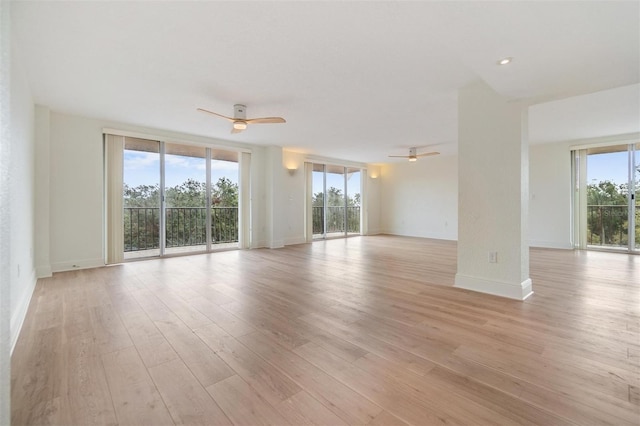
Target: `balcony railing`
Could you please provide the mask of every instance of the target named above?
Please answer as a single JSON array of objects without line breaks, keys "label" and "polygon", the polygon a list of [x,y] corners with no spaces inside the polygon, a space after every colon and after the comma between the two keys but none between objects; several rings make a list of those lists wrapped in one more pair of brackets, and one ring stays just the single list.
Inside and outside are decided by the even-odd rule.
[{"label": "balcony railing", "polygon": [[[165,248],[201,245],[206,245],[206,208],[181,207],[166,208],[166,229]],[[159,248],[160,229],[159,208],[133,207],[124,207],[124,252],[155,249]],[[211,232],[212,244],[229,243],[238,242],[238,207],[212,207],[211,212]]]},{"label": "balcony railing", "polygon": [[[587,205],[587,241],[588,245],[603,246],[613,246],[624,247],[628,245],[629,220],[628,205]],[[640,211],[636,205],[635,210],[636,228],[640,222]]]},{"label": "balcony railing", "polygon": [[[316,207],[315,205],[312,209],[312,224],[313,234],[323,234],[345,232],[345,207],[341,206],[328,206],[326,209],[326,219],[327,229],[324,233],[324,214],[325,210],[322,206]],[[346,233],[360,233],[360,206],[351,206],[346,208],[347,219]]]}]

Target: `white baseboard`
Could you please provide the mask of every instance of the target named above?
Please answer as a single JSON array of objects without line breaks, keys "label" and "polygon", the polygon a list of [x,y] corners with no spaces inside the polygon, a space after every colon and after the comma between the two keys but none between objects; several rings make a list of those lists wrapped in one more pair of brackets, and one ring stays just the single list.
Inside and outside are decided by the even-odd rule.
[{"label": "white baseboard", "polygon": [[272,249],[282,248],[285,246],[284,241],[285,240],[274,240],[269,244],[269,248]]},{"label": "white baseboard", "polygon": [[69,261],[53,263],[51,264],[51,268],[52,272],[61,272],[73,270],[94,268],[101,267],[105,266],[105,259],[85,259],[83,260]]},{"label": "white baseboard", "polygon": [[440,235],[436,236],[430,235],[432,236],[406,234],[402,233],[398,233],[389,231],[384,231],[380,233],[382,234],[394,236],[408,237],[415,238],[420,238],[436,240],[447,241],[456,241],[457,243],[457,238],[453,238],[445,237]]},{"label": "white baseboard", "polygon": [[15,311],[12,316],[10,321],[10,354],[12,355],[25,319],[35,288],[37,281],[35,270],[33,270],[31,276],[29,283],[29,288],[26,290],[25,297],[19,301]]},{"label": "white baseboard", "polygon": [[252,249],[265,248],[267,247],[267,245],[266,241],[262,240],[259,240],[252,244],[251,247]]},{"label": "white baseboard", "polygon": [[573,246],[569,243],[566,243],[554,241],[550,241],[531,240],[528,245],[531,247],[541,248],[560,249],[572,250]]},{"label": "white baseboard", "polygon": [[533,294],[532,283],[530,278],[520,283],[514,283],[489,280],[461,274],[457,273],[455,277],[455,283],[454,287],[466,289],[478,292],[485,293],[518,300],[524,300]]},{"label": "white baseboard", "polygon": [[377,228],[375,229],[369,229],[366,235],[379,235],[384,233],[381,229]]},{"label": "white baseboard", "polygon": [[306,239],[304,237],[300,237],[298,238],[293,238],[285,239],[285,243],[284,244],[285,246],[292,245],[304,244],[306,243]]},{"label": "white baseboard", "polygon": [[52,275],[52,270],[51,265],[45,265],[41,266],[37,266],[36,269],[36,274],[37,278],[42,278],[51,277]]}]

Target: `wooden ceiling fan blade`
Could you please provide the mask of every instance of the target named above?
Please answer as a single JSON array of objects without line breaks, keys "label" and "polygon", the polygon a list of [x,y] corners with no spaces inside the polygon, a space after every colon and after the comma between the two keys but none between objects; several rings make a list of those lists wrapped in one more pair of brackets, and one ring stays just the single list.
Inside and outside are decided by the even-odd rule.
[{"label": "wooden ceiling fan blade", "polygon": [[286,119],[279,117],[265,117],[263,118],[255,118],[244,120],[249,124],[260,124],[279,123],[286,123]]},{"label": "wooden ceiling fan blade", "polygon": [[234,118],[229,117],[215,112],[200,108],[197,108],[197,110],[203,112],[217,116],[228,120],[233,122],[234,120]]},{"label": "wooden ceiling fan blade", "polygon": [[430,152],[428,153],[424,153],[415,155],[418,157],[422,157],[429,156],[438,155],[441,153],[437,152]]}]

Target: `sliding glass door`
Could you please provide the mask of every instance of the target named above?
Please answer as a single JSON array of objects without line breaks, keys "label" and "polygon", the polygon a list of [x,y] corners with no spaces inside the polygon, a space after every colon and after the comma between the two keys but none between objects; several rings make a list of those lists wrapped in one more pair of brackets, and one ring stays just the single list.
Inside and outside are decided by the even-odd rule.
[{"label": "sliding glass door", "polygon": [[579,151],[576,162],[585,164],[581,172],[575,173],[578,180],[579,195],[576,210],[578,216],[575,222],[584,224],[579,229],[579,246],[583,248],[593,248],[615,250],[640,251],[640,221],[637,198],[640,191],[640,165],[638,150],[640,144],[622,144],[618,145],[590,148]]},{"label": "sliding glass door", "polygon": [[185,145],[166,143],[164,155],[164,180],[165,254],[171,254],[202,251],[207,250],[207,182],[206,149],[202,147],[196,147]]},{"label": "sliding glass door", "polygon": [[347,235],[360,235],[361,209],[361,173],[360,169],[340,166],[320,164],[313,164],[312,171],[312,220],[313,238],[317,239],[348,236]]},{"label": "sliding glass door", "polygon": [[360,221],[361,217],[361,170],[358,168],[346,168],[345,182],[346,204],[346,233],[349,235],[359,235],[361,231]]},{"label": "sliding glass door", "polygon": [[123,166],[123,215],[124,259],[169,255],[193,252],[204,252],[216,249],[238,247],[239,235],[239,181],[238,152],[125,137],[124,141]]},{"label": "sliding glass door", "polygon": [[640,143],[637,143],[633,148],[633,154],[631,161],[632,168],[630,172],[634,179],[630,179],[634,186],[631,188],[632,196],[630,214],[634,217],[635,229],[633,233],[633,242],[632,246],[635,251],[640,252],[640,209],[639,207],[640,203],[638,200],[640,197]]},{"label": "sliding glass door", "polygon": [[124,146],[123,187],[123,213],[124,255],[125,259],[160,255],[162,234],[160,207],[160,178],[161,174],[160,159],[160,142],[134,138],[125,138]]}]

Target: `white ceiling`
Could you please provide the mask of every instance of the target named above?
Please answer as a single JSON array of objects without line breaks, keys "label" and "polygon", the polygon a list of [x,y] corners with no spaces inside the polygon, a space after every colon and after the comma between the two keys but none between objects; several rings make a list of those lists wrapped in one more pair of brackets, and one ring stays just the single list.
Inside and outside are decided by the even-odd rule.
[{"label": "white ceiling", "polygon": [[[274,145],[324,156],[362,162],[386,162],[388,154],[406,154],[410,146],[429,146],[444,153],[455,152],[457,144],[457,89],[476,79],[482,79],[508,98],[526,98],[535,103],[621,87],[622,110],[637,109],[610,122],[606,117],[583,128],[580,117],[569,124],[557,118],[569,109],[575,115],[592,114],[588,95],[566,104],[550,102],[551,113],[537,105],[536,129],[530,129],[534,143],[611,134],[620,130],[639,131],[637,98],[640,91],[640,2],[116,2],[107,2],[12,2],[12,43],[27,73],[35,101],[57,111],[248,143]],[[240,134],[230,135],[230,123],[195,111],[198,106],[232,116],[234,103],[246,103],[249,117],[284,116],[288,124],[255,125]],[[501,67],[496,65],[497,59],[512,55],[514,63]]]}]

